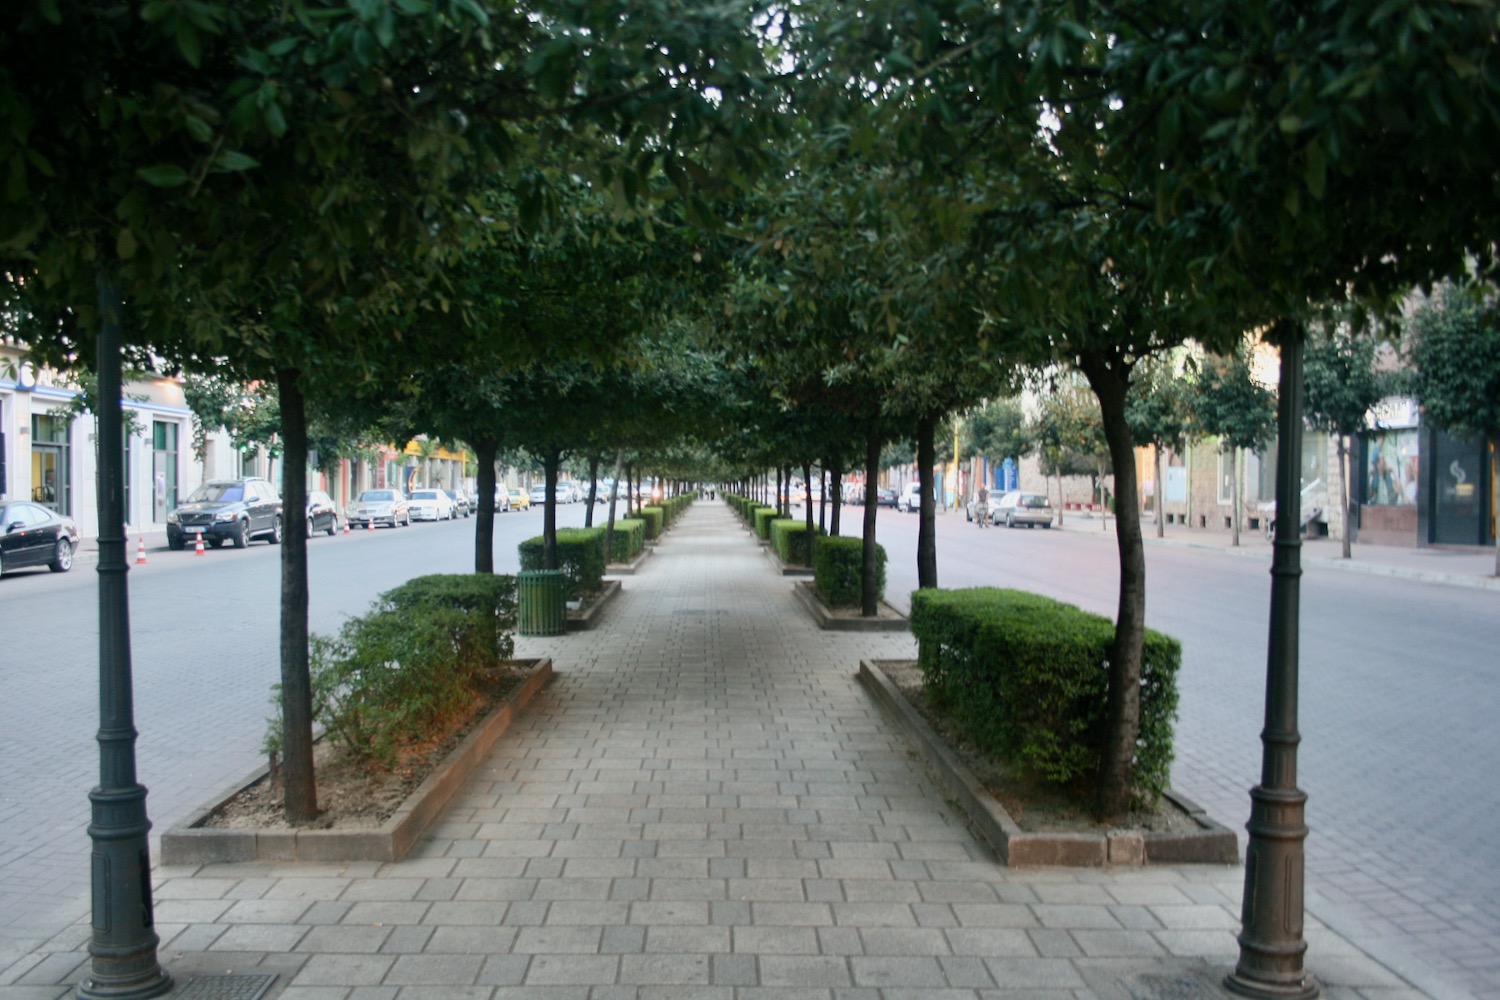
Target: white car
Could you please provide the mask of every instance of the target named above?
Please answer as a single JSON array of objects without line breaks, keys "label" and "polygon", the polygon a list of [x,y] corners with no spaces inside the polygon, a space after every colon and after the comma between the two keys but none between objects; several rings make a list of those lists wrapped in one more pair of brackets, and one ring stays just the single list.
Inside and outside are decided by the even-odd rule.
[{"label": "white car", "polygon": [[408,499],[408,506],[412,520],[426,520],[430,521],[451,520],[456,519],[456,509],[452,501],[442,489],[416,489],[411,492]]},{"label": "white car", "polygon": [[897,502],[897,506],[900,511],[907,513],[920,510],[920,483],[909,483],[904,488]]}]

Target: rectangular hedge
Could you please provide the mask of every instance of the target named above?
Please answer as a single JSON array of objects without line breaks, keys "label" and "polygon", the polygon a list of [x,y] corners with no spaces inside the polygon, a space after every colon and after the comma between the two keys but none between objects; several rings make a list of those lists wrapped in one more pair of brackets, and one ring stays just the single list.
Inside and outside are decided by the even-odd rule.
[{"label": "rectangular hedge", "polygon": [[[1094,780],[1105,743],[1109,660],[1116,626],[1109,619],[1036,594],[990,587],[948,591],[927,589],[914,592],[909,625],[919,644],[925,691],[937,701],[951,706],[970,740],[1056,784],[1084,786]],[[1146,630],[1142,668],[1140,726],[1135,763],[1135,797],[1141,804],[1152,804],[1168,786],[1173,755],[1173,726],[1178,703],[1176,677],[1181,661],[1180,642],[1155,630]]]},{"label": "rectangular hedge", "polygon": [[629,563],[644,551],[646,524],[644,520],[636,518],[618,518],[615,523],[609,558],[610,563]]},{"label": "rectangular hedge", "polygon": [[[604,547],[605,529],[601,527],[560,529],[556,531],[559,567],[568,579],[570,599],[599,592],[602,588],[606,561]],[[521,570],[537,570],[545,568],[543,554],[543,536],[537,536],[519,543],[518,550]]]},{"label": "rectangular hedge", "polygon": [[656,505],[642,507],[639,512],[640,516],[644,521],[646,526],[646,540],[654,540],[660,538],[665,526],[665,511],[663,507]]},{"label": "rectangular hedge", "polygon": [[[816,536],[812,546],[812,562],[815,586],[825,602],[831,607],[858,607],[861,603],[863,560],[863,538]],[[876,544],[877,572],[877,601],[883,600],[886,577],[886,553],[883,547]]]},{"label": "rectangular hedge", "polygon": [[753,527],[758,537],[763,540],[770,540],[770,523],[778,517],[779,513],[774,507],[757,507],[752,511]]},{"label": "rectangular hedge", "polygon": [[773,519],[770,523],[770,541],[783,563],[793,566],[807,566],[811,564],[811,553],[812,543],[815,533],[809,531],[805,520],[793,519]]}]

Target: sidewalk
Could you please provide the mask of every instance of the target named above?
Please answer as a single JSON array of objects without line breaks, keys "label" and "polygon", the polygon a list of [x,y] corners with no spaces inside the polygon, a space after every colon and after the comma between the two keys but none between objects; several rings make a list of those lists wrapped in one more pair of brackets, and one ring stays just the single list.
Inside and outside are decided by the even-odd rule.
[{"label": "sidewalk", "polygon": [[[817,631],[724,505],[706,500],[692,507],[592,632],[518,642],[520,656],[553,656],[558,674],[412,856],[400,863],[219,865],[155,870],[159,956],[183,991],[212,977],[276,975],[264,997],[286,1000],[410,1000],[457,997],[487,1000],[991,1000],[1133,999],[1220,996],[1218,980],[1234,963],[1243,871],[1237,867],[1016,871],[997,865],[854,676],[859,658],[913,655],[908,636]],[[1308,912],[1309,965],[1332,998],[1368,1000],[1462,995],[1404,978]],[[56,1000],[87,973],[88,916],[67,931],[0,975],[0,1000]]]}]

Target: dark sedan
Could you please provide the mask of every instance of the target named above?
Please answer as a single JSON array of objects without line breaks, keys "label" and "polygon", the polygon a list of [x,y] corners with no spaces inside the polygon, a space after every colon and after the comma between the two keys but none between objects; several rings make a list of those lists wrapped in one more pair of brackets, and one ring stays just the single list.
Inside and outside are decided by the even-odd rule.
[{"label": "dark sedan", "polygon": [[893,507],[897,507],[899,497],[898,492],[893,488],[883,487],[877,490],[877,507],[884,506]]},{"label": "dark sedan", "polygon": [[306,533],[310,538],[318,531],[324,531],[330,536],[337,534],[339,523],[338,508],[327,492],[317,489],[310,489],[307,493],[307,510]]},{"label": "dark sedan", "polygon": [[41,505],[23,501],[16,501],[0,505],[0,574],[21,568],[47,566],[52,572],[66,572],[71,568],[79,540],[78,528],[72,518],[61,515]]}]

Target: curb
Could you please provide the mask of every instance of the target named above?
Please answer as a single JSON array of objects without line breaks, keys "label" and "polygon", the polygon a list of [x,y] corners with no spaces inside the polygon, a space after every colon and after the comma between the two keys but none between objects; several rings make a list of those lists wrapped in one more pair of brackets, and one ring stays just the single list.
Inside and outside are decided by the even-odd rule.
[{"label": "curb", "polygon": [[1069,867],[1140,866],[1154,864],[1240,864],[1237,836],[1183,796],[1170,791],[1164,794],[1200,827],[1194,832],[1109,831],[1105,833],[1032,833],[1021,830],[997,799],[990,795],[880,669],[878,661],[861,660],[858,679],[919,745],[950,792],[954,795],[982,837],[993,847],[1001,861],[1010,867],[1064,866]]},{"label": "curb", "polygon": [[908,617],[886,602],[881,601],[878,608],[879,617],[867,618],[860,616],[842,616],[834,614],[815,592],[811,581],[800,580],[792,586],[795,596],[812,617],[821,630],[865,633],[884,632],[904,632],[909,630]]},{"label": "curb", "polygon": [[604,576],[619,576],[636,574],[644,563],[653,553],[653,547],[646,546],[634,559],[627,563],[612,563],[607,565]]},{"label": "curb", "polygon": [[605,580],[604,587],[597,599],[587,607],[576,611],[568,610],[566,620],[566,632],[586,631],[595,628],[605,608],[623,589],[621,582],[617,580]]},{"label": "curb", "polygon": [[216,809],[244,789],[267,778],[268,768],[262,768],[161,835],[160,856],[162,866],[187,866],[258,861],[398,861],[410,851],[466,781],[483,763],[489,751],[540,689],[553,678],[552,660],[540,658],[530,676],[520,685],[464,739],[380,827],[318,830],[223,829],[201,827],[201,823]]},{"label": "curb", "polygon": [[813,568],[809,566],[790,565],[783,562],[773,547],[763,547],[763,551],[769,560],[778,571],[781,576],[788,577],[811,577],[815,574]]}]

